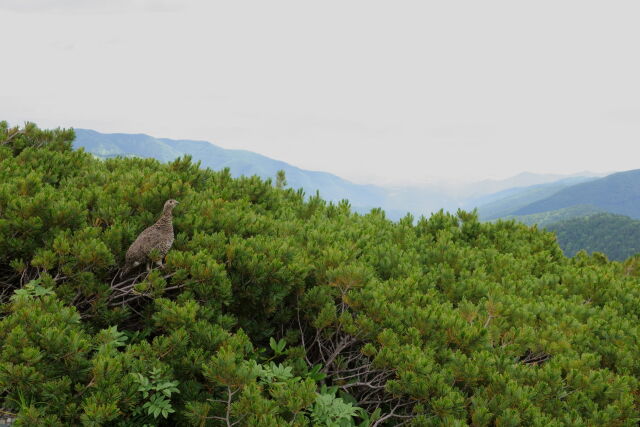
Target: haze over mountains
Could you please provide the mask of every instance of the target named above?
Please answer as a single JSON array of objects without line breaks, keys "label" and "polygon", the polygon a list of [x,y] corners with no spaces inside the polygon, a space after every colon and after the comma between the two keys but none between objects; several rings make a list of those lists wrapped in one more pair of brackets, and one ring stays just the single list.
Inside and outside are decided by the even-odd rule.
[{"label": "haze over mountains", "polygon": [[557,232],[559,243],[566,253],[572,255],[578,250],[603,251],[613,259],[621,259],[634,253],[640,245],[637,241],[640,231],[640,209],[640,170],[614,173],[604,177],[590,172],[568,175],[524,173],[502,180],[487,180],[470,183],[456,183],[438,182],[407,186],[388,186],[356,184],[330,173],[306,170],[250,151],[225,149],[205,141],[181,140],[158,138],[143,134],[106,134],[86,129],[76,129],[75,148],[82,148],[100,158],[123,156],[152,157],[164,163],[184,155],[189,155],[203,166],[216,170],[228,168],[234,178],[243,175],[274,179],[279,170],[285,170],[288,186],[295,189],[302,188],[308,196],[318,192],[326,200],[336,202],[347,198],[356,211],[366,212],[373,208],[383,208],[390,219],[396,220],[410,213],[417,217],[441,210],[449,211],[477,209],[481,220],[514,219],[529,225],[537,225]]},{"label": "haze over mountains", "polygon": [[640,170],[632,170],[612,174],[602,178],[583,178],[581,183],[574,180],[562,180],[555,183],[533,186],[478,208],[480,216],[484,220],[505,219],[514,219],[529,225],[538,225],[556,233],[559,244],[567,256],[572,256],[581,250],[605,253],[610,259],[621,261],[640,251],[640,185]]},{"label": "haze over mountains", "polygon": [[640,173],[640,169],[616,173],[600,179],[575,185],[557,192],[549,197],[530,204],[514,212],[515,215],[523,215],[551,211],[578,205],[590,205],[605,211],[628,216],[634,218],[640,218]]},{"label": "haze over mountains", "polygon": [[[592,181],[597,177],[584,176],[561,179],[553,182],[522,187],[512,188],[477,199],[465,207],[471,209],[478,206],[481,219],[486,220],[492,220],[516,215],[519,210],[526,209],[532,204],[552,196],[562,190],[572,187],[577,184]],[[525,212],[520,215],[526,215]]]},{"label": "haze over mountains", "polygon": [[99,157],[106,158],[120,156],[129,156],[150,157],[165,162],[184,155],[191,155],[195,161],[200,161],[202,166],[217,170],[228,167],[233,177],[258,175],[263,178],[275,178],[278,170],[285,170],[288,185],[293,188],[304,188],[307,194],[313,194],[317,189],[325,199],[336,201],[348,198],[355,207],[363,208],[380,206],[384,198],[384,191],[376,186],[358,185],[328,173],[304,170],[281,161],[275,160],[259,154],[243,150],[224,149],[206,141],[180,140],[157,138],[142,134],[105,134],[85,129],[76,129],[76,140],[73,145],[77,148],[82,147],[87,151]]},{"label": "haze over mountains", "polygon": [[[85,129],[76,129],[75,148],[81,147],[101,158],[120,156],[152,157],[165,162],[186,154],[201,162],[202,166],[217,169],[228,167],[234,177],[257,175],[263,178],[274,178],[278,170],[285,170],[288,185],[293,188],[303,188],[308,195],[319,191],[321,196],[327,200],[334,201],[349,199],[353,207],[361,212],[377,207],[383,208],[391,219],[397,219],[410,212],[416,216],[429,214],[441,209],[453,211],[461,207],[469,210],[509,194],[521,192],[523,187],[555,182],[561,179],[578,180],[587,179],[583,177],[569,178],[561,175],[537,174],[526,172],[505,180],[488,180],[467,184],[436,183],[417,186],[381,186],[356,184],[330,173],[305,170],[281,161],[248,151],[225,149],[205,141],[181,140],[158,138],[142,134],[107,134]],[[593,176],[586,172],[584,176]]]}]

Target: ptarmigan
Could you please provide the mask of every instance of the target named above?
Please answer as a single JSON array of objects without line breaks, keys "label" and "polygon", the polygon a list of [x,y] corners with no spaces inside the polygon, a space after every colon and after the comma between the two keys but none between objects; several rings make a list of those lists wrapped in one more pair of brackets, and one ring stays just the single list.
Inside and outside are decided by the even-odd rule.
[{"label": "ptarmigan", "polygon": [[126,252],[125,263],[121,275],[123,276],[136,267],[143,263],[147,263],[150,261],[149,256],[150,252],[154,249],[158,251],[161,257],[157,263],[162,267],[162,260],[168,252],[172,245],[174,240],[174,234],[172,220],[172,210],[179,202],[173,199],[170,199],[165,202],[161,217],[152,225],[142,231]]}]

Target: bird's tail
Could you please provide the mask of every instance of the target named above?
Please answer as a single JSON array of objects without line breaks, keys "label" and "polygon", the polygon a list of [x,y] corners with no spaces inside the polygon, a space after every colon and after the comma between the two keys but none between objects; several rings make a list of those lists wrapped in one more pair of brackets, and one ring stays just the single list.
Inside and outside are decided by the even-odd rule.
[{"label": "bird's tail", "polygon": [[126,262],[120,273],[120,277],[123,277],[136,267],[140,265],[140,262],[136,261],[132,261],[134,262]]},{"label": "bird's tail", "polygon": [[128,274],[131,270],[133,267],[133,265],[131,264],[125,264],[125,265],[121,270],[119,275],[120,277],[121,278]]}]

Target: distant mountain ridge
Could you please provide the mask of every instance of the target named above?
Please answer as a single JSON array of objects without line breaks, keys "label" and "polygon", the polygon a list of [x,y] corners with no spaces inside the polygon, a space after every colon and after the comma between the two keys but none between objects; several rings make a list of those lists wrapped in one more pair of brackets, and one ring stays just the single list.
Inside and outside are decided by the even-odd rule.
[{"label": "distant mountain ridge", "polygon": [[599,179],[574,185],[564,189],[544,199],[532,203],[513,212],[514,215],[526,215],[562,209],[578,205],[589,205],[607,212],[628,216],[640,220],[640,169],[615,173]]},{"label": "distant mountain ridge", "polygon": [[[510,178],[499,180],[488,180],[467,184],[427,184],[420,186],[386,187],[353,183],[330,173],[306,170],[250,151],[226,149],[206,141],[180,140],[153,137],[145,134],[103,133],[93,130],[77,128],[74,148],[82,148],[100,158],[131,156],[154,158],[165,163],[184,155],[189,155],[203,166],[216,170],[229,168],[233,177],[257,175],[261,177],[274,179],[278,170],[284,170],[289,188],[303,188],[307,195],[311,195],[318,191],[325,200],[336,202],[347,198],[355,210],[362,212],[378,207],[383,208],[390,219],[398,219],[410,212],[415,216],[426,215],[439,210],[454,211],[460,208],[470,210],[487,200],[498,201],[508,195],[515,197],[529,188],[512,188],[528,184],[539,185],[551,185],[557,180],[587,179],[583,177],[571,178],[566,175],[554,175],[525,172]],[[540,198],[526,198],[517,205],[518,209]]]},{"label": "distant mountain ridge", "polygon": [[511,189],[503,192],[503,197],[496,195],[486,196],[496,198],[479,207],[480,218],[485,220],[506,219],[513,219],[528,225],[535,225],[556,233],[559,244],[567,256],[572,256],[582,249],[588,252],[604,252],[610,259],[621,260],[640,252],[640,173],[640,169],[615,173],[598,179],[588,179],[581,182],[563,180],[553,183],[534,186],[523,189]]},{"label": "distant mountain ridge", "polygon": [[163,138],[156,138],[143,134],[125,134],[121,133],[107,134],[87,129],[75,129],[76,135],[74,148],[82,148],[98,157],[133,156],[153,158],[164,162],[171,161],[183,155],[191,155],[194,160],[201,162],[202,166],[217,170],[229,167],[233,177],[257,175],[261,177],[274,179],[278,170],[285,170],[288,186],[295,188],[304,188],[307,193],[313,194],[317,189],[326,200],[337,201],[348,198],[354,207],[369,208],[383,206],[385,199],[385,190],[374,186],[355,184],[329,173],[303,170],[294,166],[249,151],[224,149],[206,141],[178,140]]},{"label": "distant mountain ridge", "polygon": [[264,179],[269,178],[274,179],[279,170],[285,170],[288,186],[292,188],[303,188],[307,195],[312,195],[319,191],[323,199],[336,202],[347,198],[354,209],[362,213],[378,207],[383,208],[388,218],[396,220],[404,216],[409,212],[415,216],[426,215],[441,209],[448,210],[456,210],[462,202],[438,187],[414,187],[388,188],[371,185],[356,184],[327,172],[305,170],[277,160],[249,151],[222,148],[206,141],[180,140],[153,137],[145,134],[103,133],[87,129],[75,129],[76,135],[74,148],[82,148],[100,158],[135,156],[153,158],[166,163],[184,155],[191,155],[194,161],[200,161],[202,166],[217,170],[229,168],[233,177],[257,175]]},{"label": "distant mountain ridge", "polygon": [[516,215],[517,211],[533,203],[547,198],[555,194],[561,190],[583,182],[589,182],[598,178],[592,177],[584,176],[561,179],[555,182],[539,184],[523,188],[513,188],[496,193],[482,198],[481,200],[486,202],[478,207],[478,212],[482,220],[491,220]]},{"label": "distant mountain ridge", "polygon": [[591,172],[585,171],[584,172],[569,174],[541,174],[529,172],[522,172],[507,179],[495,180],[485,180],[475,183],[470,186],[470,196],[475,197],[471,201],[478,205],[488,203],[493,200],[497,200],[502,193],[516,193],[524,189],[539,186],[564,182],[568,183],[573,181],[578,182],[585,179],[598,178],[604,175]]}]

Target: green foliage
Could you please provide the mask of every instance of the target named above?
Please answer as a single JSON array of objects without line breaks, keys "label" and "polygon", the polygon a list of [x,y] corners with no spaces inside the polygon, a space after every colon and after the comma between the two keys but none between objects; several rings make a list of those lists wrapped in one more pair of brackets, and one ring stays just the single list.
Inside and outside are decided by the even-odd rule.
[{"label": "green foliage", "polygon": [[[195,425],[201,424],[210,419],[221,421],[229,425],[239,423],[251,425],[308,425],[310,421],[318,425],[345,426],[355,426],[354,418],[362,416],[357,407],[334,396],[338,388],[328,389],[324,386],[319,390],[316,381],[325,377],[318,377],[318,369],[314,368],[300,376],[294,374],[295,366],[281,363],[269,362],[259,363],[255,360],[246,360],[241,354],[251,350],[246,341],[242,339],[223,349],[214,357],[203,365],[203,373],[212,386],[222,389],[222,399],[209,399],[205,402],[188,402],[187,407],[189,420]],[[271,338],[271,346],[277,350],[275,356],[281,355],[285,345],[282,339],[278,342]],[[225,415],[209,415],[217,412]]]},{"label": "green foliage", "polygon": [[[279,189],[257,177],[232,179],[228,171],[204,170],[184,157],[167,164],[143,158],[98,159],[70,148],[73,131],[43,131],[31,124],[19,129],[0,124],[0,406],[17,414],[22,425],[262,425],[396,425],[403,422],[419,426],[493,425],[636,425],[640,417],[640,362],[636,354],[640,340],[640,293],[637,258],[619,264],[597,254],[565,258],[553,234],[510,221],[481,223],[474,212],[440,213],[416,221],[409,215],[394,224],[379,209],[363,215],[353,213],[347,201],[336,204],[289,189]],[[162,267],[135,278],[118,277],[127,247],[143,229],[154,222],[169,197],[182,202],[174,211],[175,242]]]},{"label": "green foliage", "polygon": [[577,218],[548,225],[547,229],[556,233],[558,237],[558,242],[567,256],[573,256],[582,249],[590,253],[597,252],[603,253],[613,260],[622,261],[631,256],[640,253],[640,221],[619,215],[603,213]]},{"label": "green foliage", "polygon": [[579,205],[552,211],[544,212],[526,215],[516,216],[507,216],[502,218],[503,220],[514,219],[527,225],[538,225],[538,227],[545,227],[557,223],[577,218],[585,217],[600,213],[603,211],[590,205]]},{"label": "green foliage", "polygon": [[336,427],[345,427],[354,425],[353,418],[358,412],[358,408],[349,403],[344,402],[343,399],[335,397],[336,389],[330,390],[323,388],[316,398],[311,413],[311,418],[316,425]]},{"label": "green foliage", "polygon": [[134,373],[134,380],[139,384],[138,391],[142,393],[144,399],[148,399],[142,407],[142,409],[147,409],[147,414],[157,418],[161,415],[166,419],[169,413],[175,412],[171,406],[170,399],[172,393],[179,393],[177,386],[179,381],[170,381],[162,380],[162,371],[157,368],[153,368],[149,374],[149,378],[139,373]]},{"label": "green foliage", "polygon": [[285,171],[281,169],[280,171],[279,169],[276,175],[276,180],[275,187],[279,189],[283,189],[287,184]]},{"label": "green foliage", "polygon": [[48,295],[52,295],[55,293],[49,289],[39,285],[39,280],[33,280],[28,283],[22,288],[15,291],[12,300],[21,299],[27,299],[31,297],[40,297]]}]

